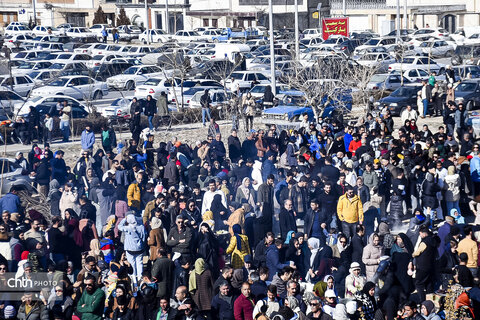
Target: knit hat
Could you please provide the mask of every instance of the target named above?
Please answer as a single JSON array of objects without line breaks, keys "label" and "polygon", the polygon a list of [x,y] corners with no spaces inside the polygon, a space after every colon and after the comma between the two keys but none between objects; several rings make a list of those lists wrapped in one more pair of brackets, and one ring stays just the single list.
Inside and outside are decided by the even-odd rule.
[{"label": "knit hat", "polygon": [[12,305],[9,305],[5,307],[4,311],[4,315],[5,319],[12,319],[14,318],[16,314],[16,310],[15,309]]},{"label": "knit hat", "polygon": [[434,303],[432,301],[428,300],[425,301],[421,304],[425,307],[429,315],[432,313],[435,307]]}]

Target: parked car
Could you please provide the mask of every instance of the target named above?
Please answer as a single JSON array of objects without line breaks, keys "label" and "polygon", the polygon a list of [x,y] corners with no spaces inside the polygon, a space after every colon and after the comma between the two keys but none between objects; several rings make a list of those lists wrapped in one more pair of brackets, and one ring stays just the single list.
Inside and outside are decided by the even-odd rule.
[{"label": "parked car", "polygon": [[394,91],[388,96],[381,99],[374,104],[380,108],[386,107],[390,111],[393,116],[399,116],[406,107],[408,105],[412,106],[412,108],[417,109],[417,93],[422,89],[421,85],[406,85],[400,87]]},{"label": "parked car", "polygon": [[0,85],[3,89],[9,89],[15,92],[19,95],[24,97],[28,96],[30,92],[34,89],[35,85],[34,81],[27,75],[0,75]]},{"label": "parked car", "polygon": [[10,25],[6,28],[5,29],[4,34],[5,36],[18,35],[27,35],[31,37],[34,35],[31,30],[27,27],[23,25]]},{"label": "parked car", "polygon": [[147,35],[147,30],[146,30],[139,35],[139,41],[145,44],[146,44],[148,39],[150,43],[161,43],[166,42],[170,40],[170,35],[169,35],[164,31],[160,29],[149,29],[148,32],[148,38]]},{"label": "parked car", "polygon": [[357,60],[356,60],[358,64],[359,64],[366,67],[372,68],[378,72],[386,72],[388,69],[390,64],[395,63],[396,60],[393,57],[386,53],[369,53],[371,54],[366,54]]},{"label": "parked car", "polygon": [[[402,76],[398,74],[389,74],[386,73],[382,74],[376,74],[372,76],[372,77],[367,85],[368,90],[376,91],[380,91],[384,90],[389,91],[393,91],[397,89],[402,86]],[[404,77],[403,80],[403,84],[407,84],[411,82]]]},{"label": "parked car", "polygon": [[81,106],[84,110],[88,108],[76,99],[62,94],[60,95],[49,95],[33,97],[27,101],[19,103],[16,103],[13,107],[12,111],[16,114],[25,114],[29,112],[30,106],[36,107],[39,105],[53,104],[62,103],[67,100],[68,105],[73,106]]},{"label": "parked car", "polygon": [[26,190],[30,194],[35,194],[36,192],[32,186],[33,179],[30,176],[28,171],[23,169],[19,164],[15,163],[15,160],[6,158],[0,158],[0,176],[3,182],[1,185],[1,194],[4,195],[10,192],[10,189],[14,186],[19,190]]},{"label": "parked car", "polygon": [[432,57],[450,57],[454,54],[454,50],[455,50],[454,46],[450,44],[443,40],[435,40],[431,41],[428,41],[421,43],[419,47],[425,55],[429,55]]},{"label": "parked car", "polygon": [[97,81],[87,76],[64,76],[54,81],[43,87],[34,89],[31,94],[34,98],[35,96],[56,95],[61,94],[78,99],[90,99],[97,100],[108,94],[108,88],[105,82]]},{"label": "parked car", "polygon": [[[228,102],[230,100],[232,95],[231,92],[226,92],[222,89],[213,89],[208,91],[211,99],[211,107],[217,109],[221,110]],[[205,93],[200,91],[194,94],[189,100],[188,104],[189,108],[201,108],[201,104],[200,102],[201,96]]]},{"label": "parked car", "polygon": [[269,84],[270,80],[266,77],[264,73],[260,72],[242,71],[236,71],[231,74],[230,78],[225,81],[225,86],[230,90],[232,90],[232,79],[239,83],[240,90],[247,90],[251,89],[254,85],[259,84]]},{"label": "parked car", "polygon": [[445,69],[445,65],[438,63],[432,59],[424,56],[416,56],[414,57],[405,57],[399,62],[391,64],[388,69],[390,71],[396,70],[398,71],[403,70],[418,69],[422,69],[428,71],[426,72],[431,72],[435,71],[439,73]]},{"label": "parked car", "polygon": [[455,100],[458,104],[458,102],[463,101],[466,108],[466,110],[472,110],[477,109],[480,105],[480,80],[465,80],[458,84],[455,88]]},{"label": "parked car", "polygon": [[3,119],[13,114],[14,106],[17,104],[21,104],[25,103],[25,99],[16,93],[12,91],[7,88],[0,87],[0,118]]},{"label": "parked car", "polygon": [[152,65],[144,65],[142,66],[133,66],[127,69],[121,74],[111,77],[107,79],[107,83],[109,87],[113,87],[119,89],[123,89],[130,90],[134,89],[137,85],[141,85],[145,83],[149,78],[163,75],[162,71],[159,67]]}]

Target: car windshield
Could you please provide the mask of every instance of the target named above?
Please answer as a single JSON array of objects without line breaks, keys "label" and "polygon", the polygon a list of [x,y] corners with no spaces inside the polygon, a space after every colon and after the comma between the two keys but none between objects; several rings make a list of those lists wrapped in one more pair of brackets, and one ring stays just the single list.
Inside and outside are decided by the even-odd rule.
[{"label": "car windshield", "polygon": [[148,80],[143,84],[146,85],[151,85],[155,86],[159,84],[161,81],[161,79],[158,79],[152,78]]},{"label": "car windshield", "polygon": [[322,43],[327,44],[335,44],[337,43],[339,39],[337,38],[330,38],[326,40]]},{"label": "car windshield", "polygon": [[192,96],[197,92],[202,91],[202,93],[205,89],[204,88],[192,87],[190,88],[189,89],[184,91],[184,95],[192,95]]},{"label": "car windshield", "polygon": [[455,91],[462,92],[469,92],[474,91],[477,85],[476,83],[466,82],[462,82],[464,83],[460,83],[455,89]]},{"label": "car windshield", "polygon": [[231,73],[233,74],[229,77],[234,79],[237,80],[242,80],[243,78],[243,74],[241,73]]},{"label": "car windshield", "polygon": [[35,72],[31,72],[27,75],[31,78],[34,79],[40,74],[40,71],[36,71]]},{"label": "car windshield", "polygon": [[64,63],[56,63],[52,64],[49,68],[50,69],[62,69],[66,66],[65,65]]},{"label": "car windshield", "polygon": [[388,75],[384,74],[375,74],[377,75],[373,75],[370,81],[371,82],[377,83],[379,82],[383,82],[387,79]]},{"label": "car windshield", "polygon": [[370,45],[375,46],[381,41],[378,39],[371,39],[367,41],[364,45]]},{"label": "car windshield", "polygon": [[35,62],[24,62],[17,68],[20,69],[31,69],[35,66]]},{"label": "car windshield", "polygon": [[416,58],[406,58],[402,59],[401,63],[406,64],[413,64],[413,63],[415,59]]},{"label": "car windshield", "polygon": [[305,97],[301,95],[297,96],[287,95],[289,96],[285,96],[282,100],[283,104],[295,106],[302,106],[304,105],[306,101]]},{"label": "car windshield", "polygon": [[91,59],[94,60],[102,60],[104,57],[104,55],[96,55]]},{"label": "car windshield", "polygon": [[49,86],[62,87],[66,85],[66,83],[70,80],[68,79],[58,79],[54,81],[49,84]]},{"label": "car windshield", "polygon": [[19,96],[12,92],[8,91],[0,91],[0,100],[22,100]]},{"label": "car windshield", "polygon": [[417,88],[405,87],[400,87],[391,94],[391,96],[396,97],[406,97],[414,93],[415,90],[417,90]]},{"label": "car windshield", "polygon": [[420,47],[424,48],[431,47],[432,43],[430,42],[422,42],[420,45]]},{"label": "car windshield", "polygon": [[137,72],[139,68],[137,67],[131,67],[127,69],[122,73],[125,74],[132,75],[137,73],[135,72]]}]

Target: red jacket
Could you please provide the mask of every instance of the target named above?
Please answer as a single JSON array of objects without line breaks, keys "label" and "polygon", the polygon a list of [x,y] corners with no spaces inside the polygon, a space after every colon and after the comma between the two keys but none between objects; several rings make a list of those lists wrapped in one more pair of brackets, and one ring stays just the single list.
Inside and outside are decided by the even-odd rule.
[{"label": "red jacket", "polygon": [[352,140],[350,143],[349,147],[349,151],[352,152],[353,156],[355,155],[355,151],[361,146],[361,142],[360,140],[358,141]]},{"label": "red jacket", "polygon": [[255,304],[254,300],[251,298],[247,298],[242,294],[235,300],[234,305],[234,316],[235,320],[253,320],[253,312]]}]

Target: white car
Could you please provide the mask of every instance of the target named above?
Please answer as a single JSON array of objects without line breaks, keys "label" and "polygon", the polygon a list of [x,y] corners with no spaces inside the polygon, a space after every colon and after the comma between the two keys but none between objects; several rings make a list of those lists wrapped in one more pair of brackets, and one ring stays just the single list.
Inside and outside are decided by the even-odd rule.
[{"label": "white car", "polygon": [[34,81],[37,86],[44,85],[54,79],[58,74],[58,72],[50,70],[34,70],[27,74]]},{"label": "white car", "polygon": [[72,97],[78,99],[91,99],[96,100],[101,99],[104,95],[108,94],[108,88],[106,83],[104,82],[97,81],[87,76],[64,76],[66,77],[61,77],[45,86],[33,90],[31,95],[34,97],[52,95],[63,95]]},{"label": "white car", "polygon": [[183,42],[202,41],[206,41],[207,39],[206,37],[202,36],[196,32],[194,31],[189,31],[181,30],[176,32],[174,36],[172,38],[177,41],[179,42]]},{"label": "white car", "polygon": [[76,53],[87,54],[92,55],[92,50],[94,47],[99,45],[100,44],[93,43],[89,43],[87,44],[82,45],[79,47],[74,49],[73,52]]},{"label": "white car", "polygon": [[416,38],[428,36],[437,38],[441,39],[441,38],[449,36],[449,32],[445,29],[441,28],[425,28],[417,30],[412,34],[410,36],[415,39]]},{"label": "white car", "polygon": [[[63,33],[57,29],[53,27],[37,26],[32,29],[32,34],[36,37],[40,36],[53,35],[59,35]],[[50,34],[48,29],[51,29],[51,34]]]},{"label": "white car", "polygon": [[388,69],[390,71],[394,70],[399,71],[415,69],[422,69],[428,72],[436,71],[437,74],[444,70],[445,70],[445,65],[438,63],[432,59],[424,56],[415,56],[413,57],[405,57],[399,62],[391,64]]},{"label": "white car", "polygon": [[112,59],[119,58],[123,57],[120,55],[109,54],[105,54],[103,55],[96,55],[90,60],[86,62],[86,66],[90,69],[92,69],[95,67],[97,67],[105,63],[111,63]]},{"label": "white car", "polygon": [[[423,80],[428,80],[429,76],[428,72],[422,69],[409,69],[411,70],[407,70],[403,71],[403,77],[409,81],[414,83],[415,82],[420,82]],[[401,73],[398,71],[394,71],[390,73],[393,74],[399,75]]]},{"label": "white car", "polygon": [[66,52],[58,55],[56,59],[56,62],[62,62],[66,63],[71,62],[82,62],[86,63],[90,60],[92,59],[90,55],[77,53],[72,53]]},{"label": "white car", "polygon": [[120,47],[119,45],[111,44],[98,43],[94,45],[93,45],[90,50],[90,54],[93,56],[110,53],[111,53],[113,47],[113,49],[116,47]]},{"label": "white car", "polygon": [[[232,93],[227,91],[225,94],[225,90],[221,89],[210,89],[209,91],[209,95],[211,99],[211,106],[214,108],[221,108],[224,104],[228,103],[229,99],[231,99]],[[200,91],[196,93],[189,99],[189,100],[188,104],[189,108],[201,108],[201,105],[200,100],[202,96],[204,93],[204,91]]]},{"label": "white car", "polygon": [[26,75],[17,75],[13,74],[11,78],[10,75],[0,75],[0,86],[4,89],[8,89],[13,91],[19,95],[25,97],[32,91],[36,85],[30,77]]},{"label": "white car", "polygon": [[148,32],[148,38],[147,35],[147,30],[146,30],[142,33],[139,36],[139,41],[145,44],[148,42],[147,39],[151,43],[159,43],[168,42],[170,39],[170,35],[169,35],[164,31],[160,29],[149,29]]},{"label": "white car", "polygon": [[359,52],[363,51],[365,49],[375,47],[384,47],[388,52],[388,49],[392,46],[396,45],[396,38],[390,37],[386,37],[384,38],[372,38],[370,39],[362,45],[356,47],[354,51],[354,55],[359,55]]},{"label": "white car", "polygon": [[18,60],[27,61],[32,60],[37,58],[39,52],[35,50],[27,50],[25,51],[21,51],[11,56],[11,59],[14,60]]},{"label": "white car", "polygon": [[152,47],[144,46],[132,46],[128,52],[123,55],[130,57],[140,57],[145,55],[149,53],[154,50]]},{"label": "white car", "polygon": [[443,40],[432,40],[434,41],[430,41],[424,42],[418,47],[421,48],[423,54],[428,55],[432,57],[450,57],[454,54],[455,48],[450,44]]},{"label": "white car", "polygon": [[322,32],[318,29],[306,29],[302,32],[303,38],[303,39],[320,38],[322,37]]},{"label": "white car", "polygon": [[162,70],[158,67],[154,65],[145,65],[141,66],[133,66],[125,70],[122,74],[107,78],[107,82],[108,86],[113,88],[130,90],[134,89],[137,85],[141,85],[145,83],[149,78],[163,75]]},{"label": "white car", "polygon": [[0,88],[0,116],[3,116],[7,114],[10,115],[12,114],[14,109],[14,105],[18,104],[22,104],[25,103],[25,99],[20,96],[16,93],[7,88]]},{"label": "white car", "polygon": [[66,70],[89,70],[83,62],[55,62],[48,68],[51,70],[57,71],[58,72]]},{"label": "white car", "polygon": [[476,33],[474,34],[473,34],[467,38],[464,39],[463,42],[464,45],[479,44],[480,44],[480,33]]},{"label": "white car", "polygon": [[102,40],[103,40],[102,31],[105,28],[107,31],[108,34],[108,30],[113,29],[113,28],[111,25],[107,24],[94,24],[89,28],[90,32],[94,33],[97,39]]},{"label": "white car", "polygon": [[320,48],[325,47],[330,47],[332,48],[339,45],[344,42],[350,39],[347,38],[347,37],[339,35],[332,35],[320,45],[319,46]]},{"label": "white car", "polygon": [[138,26],[134,25],[122,25],[117,27],[117,30],[122,33],[126,33],[134,37],[134,38],[138,38],[139,36],[142,32],[140,28]]},{"label": "white car", "polygon": [[230,77],[225,82],[225,87],[232,91],[232,78],[239,84],[240,90],[250,89],[256,84],[270,84],[270,80],[261,72],[238,71],[232,73]]},{"label": "white car", "polygon": [[[146,81],[143,85],[140,85],[135,88],[135,97],[141,97],[146,98],[149,94],[155,99],[159,98],[162,92],[168,93],[172,86],[171,84],[172,78],[165,79],[165,77],[154,77],[156,78],[151,78]],[[175,86],[181,86],[181,79],[175,78]],[[173,97],[169,97],[170,99]]]},{"label": "white car", "polygon": [[377,72],[386,72],[388,69],[389,65],[396,62],[395,58],[394,58],[390,55],[387,53],[370,53],[364,55],[357,60],[357,63],[364,66],[371,68],[373,68],[377,70]]},{"label": "white car", "polygon": [[[367,86],[367,90],[377,91],[378,90],[382,91],[385,90],[389,91],[393,91],[397,89],[402,86],[402,80],[401,75],[393,73],[387,74],[376,74],[372,76]],[[403,84],[410,83],[409,79],[403,78]]]},{"label": "white car", "polygon": [[66,35],[71,37],[74,38],[80,38],[91,37],[95,37],[95,34],[91,32],[86,28],[84,27],[72,27],[66,31]]},{"label": "white car", "polygon": [[115,116],[119,117],[126,118],[130,117],[130,108],[133,97],[134,96],[126,96],[124,97],[118,98],[113,101],[109,106],[98,107],[97,110],[103,117],[107,118]]},{"label": "white car", "polygon": [[70,28],[77,27],[77,25],[76,24],[68,23],[63,23],[65,24],[61,24],[57,26],[57,29],[63,34],[65,34]]},{"label": "white car", "polygon": [[23,61],[19,66],[13,67],[12,68],[12,74],[16,74],[14,75],[21,74],[27,74],[33,71],[49,68],[52,64],[52,62],[48,61],[40,61],[33,60],[29,61]]},{"label": "white car", "polygon": [[83,108],[88,111],[90,109],[84,105],[76,99],[69,96],[63,95],[54,95],[40,96],[34,97],[30,99],[25,102],[20,103],[16,103],[13,107],[14,114],[25,114],[29,112],[30,106],[36,107],[37,105],[46,104],[46,103],[51,104],[63,103],[63,101],[67,101],[69,106],[79,106]]},{"label": "white car", "polygon": [[16,47],[18,45],[16,44],[21,44],[26,41],[29,41],[33,39],[30,35],[22,34],[14,34],[16,35],[11,35],[5,38],[4,41],[4,45],[11,49]]},{"label": "white car", "polygon": [[33,36],[33,34],[31,30],[27,27],[23,25],[9,25],[5,30],[4,34],[5,36],[18,35],[24,35]]},{"label": "white car", "polygon": [[299,42],[307,47],[313,47],[321,45],[323,43],[323,39],[321,38],[309,38],[305,39],[299,40],[301,41]]}]

